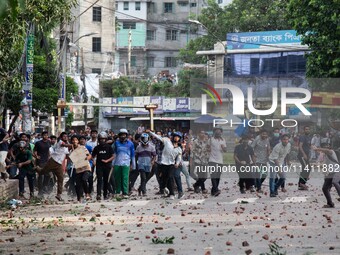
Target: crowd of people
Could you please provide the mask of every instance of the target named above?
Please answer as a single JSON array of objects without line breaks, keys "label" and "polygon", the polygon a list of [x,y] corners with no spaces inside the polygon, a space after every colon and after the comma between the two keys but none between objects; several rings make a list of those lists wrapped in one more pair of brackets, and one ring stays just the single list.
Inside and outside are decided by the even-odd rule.
[{"label": "crowd of people", "polygon": [[[215,171],[225,164],[224,155],[227,151],[226,137],[223,136],[223,128],[215,127],[211,136],[203,128],[194,134],[191,130],[186,133],[171,129],[152,131],[140,125],[133,135],[123,127],[116,135],[113,131],[99,132],[88,129],[78,134],[73,130],[68,133],[62,132],[58,138],[45,132],[34,138],[24,133],[9,135],[4,129],[0,129],[0,170],[2,178],[19,178],[19,197],[25,199],[25,179],[27,179],[30,198],[34,197],[37,190],[39,198],[53,191],[53,187],[57,182],[57,193],[55,197],[59,201],[63,200],[63,189],[67,189],[69,195],[75,195],[78,201],[108,199],[118,196],[126,199],[135,192],[140,196],[147,196],[147,183],[155,174],[158,185],[157,195],[179,200],[185,196],[181,178],[181,173],[185,176],[187,191],[217,196],[221,194],[220,183],[222,171]],[[264,129],[256,133],[251,131],[243,135],[234,149],[233,162],[239,177],[238,183],[241,195],[247,192],[263,192],[262,184],[269,174],[269,197],[277,197],[278,191],[286,192],[285,183],[287,171],[282,171],[283,167],[291,165],[290,156],[296,147],[299,168],[298,189],[304,191],[308,190],[307,183],[314,164],[322,165],[321,169],[325,176],[324,184],[322,189],[327,201],[326,207],[335,207],[329,192],[334,184],[340,198],[340,173],[338,157],[335,150],[331,148],[331,137],[318,134],[311,135],[311,127],[305,126],[301,134],[288,135],[276,128],[270,132]],[[206,181],[209,176],[211,180],[210,193],[206,187]],[[136,190],[134,187],[139,176],[141,182]],[[66,171],[69,178],[65,184],[64,179]],[[253,171],[242,171],[247,167]],[[94,191],[95,181],[97,185]],[[272,169],[282,169],[277,171]]]}]

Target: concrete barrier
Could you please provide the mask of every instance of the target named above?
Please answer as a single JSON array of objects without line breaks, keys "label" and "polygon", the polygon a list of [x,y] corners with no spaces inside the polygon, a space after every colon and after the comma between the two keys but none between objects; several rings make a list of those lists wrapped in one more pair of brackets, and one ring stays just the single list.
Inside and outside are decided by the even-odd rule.
[{"label": "concrete barrier", "polygon": [[7,181],[6,182],[2,180],[0,182],[0,201],[4,201],[8,199],[17,198],[18,196],[19,185],[19,181],[16,179],[7,179]]}]

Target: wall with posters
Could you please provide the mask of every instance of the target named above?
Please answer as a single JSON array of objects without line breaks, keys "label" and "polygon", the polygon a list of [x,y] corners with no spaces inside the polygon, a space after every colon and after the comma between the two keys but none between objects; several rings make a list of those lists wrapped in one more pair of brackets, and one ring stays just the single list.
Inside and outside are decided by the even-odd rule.
[{"label": "wall with posters", "polygon": [[[200,112],[200,98],[167,98],[160,96],[146,96],[144,97],[129,97],[107,98],[103,98],[103,103],[121,104],[140,105],[157,104],[158,108],[155,110],[155,114],[176,113],[181,113]],[[110,107],[103,107],[102,112],[104,117],[111,117],[119,115],[123,116],[132,115],[147,115],[148,111],[142,108],[132,108]]]}]

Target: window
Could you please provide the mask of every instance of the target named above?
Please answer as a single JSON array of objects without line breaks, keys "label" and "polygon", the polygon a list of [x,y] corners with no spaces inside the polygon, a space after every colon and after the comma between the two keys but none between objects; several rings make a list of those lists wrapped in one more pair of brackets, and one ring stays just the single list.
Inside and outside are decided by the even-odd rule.
[{"label": "window", "polygon": [[223,0],[218,0],[218,4],[222,4],[223,2]]},{"label": "window", "polygon": [[136,67],[136,56],[131,56],[131,67]]},{"label": "window", "polygon": [[129,10],[129,2],[122,2],[124,3],[124,6],[123,10]]},{"label": "window", "polygon": [[274,76],[274,77],[278,75],[283,76],[296,73],[304,73],[306,70],[306,65],[305,52],[276,52],[278,53],[248,54],[231,54],[228,63],[230,70],[232,76],[255,75]]},{"label": "window", "polygon": [[197,7],[197,3],[191,3],[191,5],[189,6],[193,7]]},{"label": "window", "polygon": [[123,22],[123,29],[136,29],[136,23],[134,22]]},{"label": "window", "polygon": [[155,58],[153,57],[147,57],[147,67],[149,68],[154,67],[154,62]]},{"label": "window", "polygon": [[165,57],[165,67],[177,67],[177,61],[175,57]]},{"label": "window", "polygon": [[260,60],[259,58],[251,57],[250,60],[250,74],[253,75],[258,75],[260,71]]},{"label": "window", "polygon": [[92,37],[92,51],[95,52],[101,52],[101,38],[99,37]]},{"label": "window", "polygon": [[117,0],[115,3],[115,10],[116,10],[120,9],[117,7],[119,6]]},{"label": "window", "polygon": [[178,2],[178,5],[182,7],[184,7],[188,5],[188,2],[183,2],[185,1],[182,2]]},{"label": "window", "polygon": [[173,13],[173,3],[164,3],[164,13]]},{"label": "window", "polygon": [[155,30],[147,30],[147,40],[156,40],[156,35]]},{"label": "window", "polygon": [[92,74],[93,73],[101,74],[101,69],[99,68],[93,68],[92,70]]},{"label": "window", "polygon": [[173,41],[177,40],[177,30],[166,30],[166,40],[170,40]]},{"label": "window", "polygon": [[150,13],[156,13],[156,4],[153,2],[147,2],[147,12]]},{"label": "window", "polygon": [[101,7],[93,7],[93,21],[101,22]]},{"label": "window", "polygon": [[141,2],[135,2],[135,10],[136,10],[140,11],[141,9]]}]

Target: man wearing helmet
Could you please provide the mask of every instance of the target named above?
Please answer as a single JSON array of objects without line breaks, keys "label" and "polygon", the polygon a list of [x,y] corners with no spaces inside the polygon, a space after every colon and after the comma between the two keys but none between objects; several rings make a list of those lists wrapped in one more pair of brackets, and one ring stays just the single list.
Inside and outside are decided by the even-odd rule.
[{"label": "man wearing helmet", "polygon": [[132,169],[132,170],[136,169],[135,154],[134,144],[128,139],[128,131],[122,127],[119,132],[117,141],[115,142],[114,151],[115,156],[114,171],[116,186],[116,194],[120,194],[122,192],[124,198],[128,198],[129,188],[129,180],[130,164]]},{"label": "man wearing helmet", "polygon": [[106,143],[108,139],[108,136],[106,132],[101,132],[98,136],[98,138],[99,144],[93,149],[92,156],[94,158],[93,163],[96,167],[97,183],[97,200],[101,200],[101,196],[102,190],[103,188],[103,193],[104,199],[108,199],[108,180],[111,168],[111,163],[114,158],[114,152],[111,146],[107,143]]},{"label": "man wearing helmet", "polygon": [[24,197],[24,187],[25,177],[27,177],[29,186],[30,194],[30,198],[33,198],[34,194],[35,173],[33,169],[32,158],[32,152],[26,148],[27,145],[25,141],[20,141],[18,147],[19,145],[19,151],[16,156],[16,163],[19,169],[19,195],[20,197]]},{"label": "man wearing helmet", "polygon": [[162,176],[161,188],[160,189],[161,193],[165,192],[165,193],[169,192],[169,198],[174,200],[174,192],[173,179],[176,167],[177,169],[181,161],[182,150],[179,141],[181,136],[177,133],[173,133],[173,140],[171,140],[167,137],[162,137],[152,132],[148,131],[150,135],[154,137],[160,141],[164,144],[164,149],[163,147],[160,169]]},{"label": "man wearing helmet", "polygon": [[152,165],[154,164],[156,157],[156,151],[154,146],[149,142],[150,140],[150,136],[146,133],[142,133],[140,139],[140,144],[137,146],[136,151],[136,155],[138,170],[140,174],[141,182],[140,186],[138,189],[139,197],[142,193],[144,197],[146,194],[146,181],[151,171]]}]

